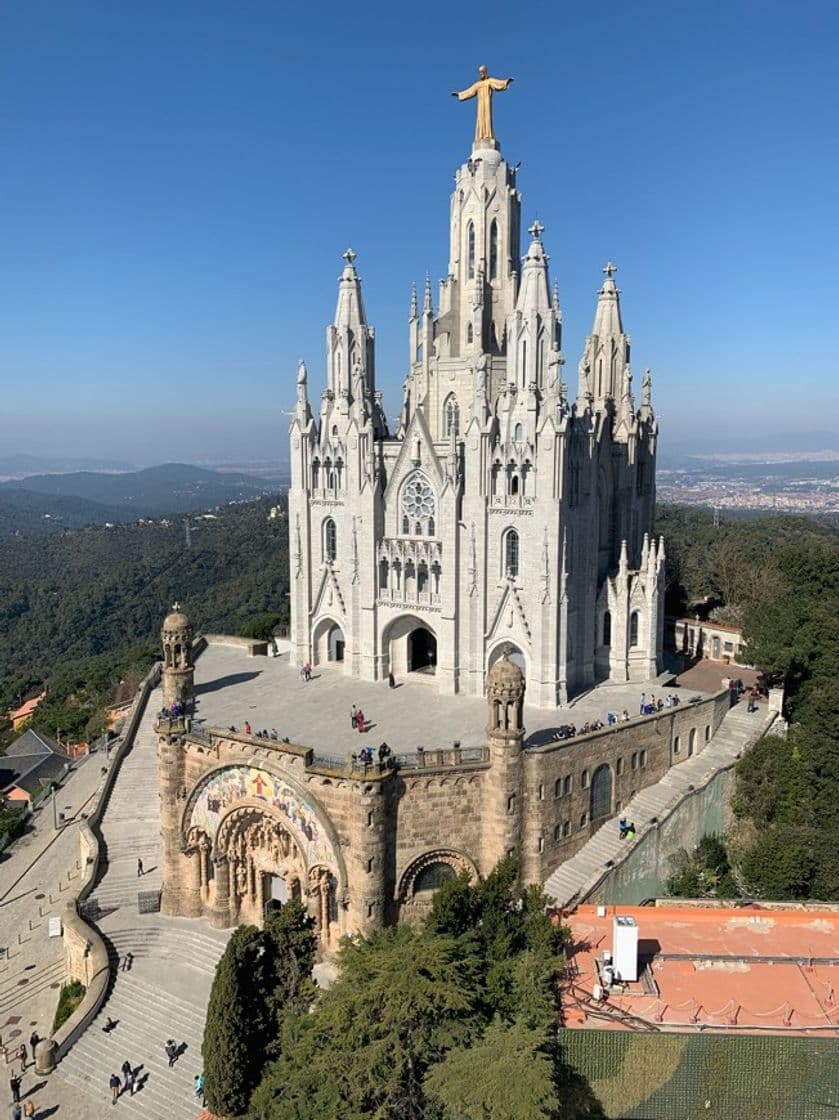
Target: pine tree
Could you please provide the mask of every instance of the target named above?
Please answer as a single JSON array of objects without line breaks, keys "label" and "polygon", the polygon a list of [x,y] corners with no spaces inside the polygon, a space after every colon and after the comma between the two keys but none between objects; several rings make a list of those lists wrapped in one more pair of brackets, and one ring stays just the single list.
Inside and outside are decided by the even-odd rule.
[{"label": "pine tree", "polygon": [[266,1044],[270,1041],[268,999],[270,979],[265,935],[254,926],[242,926],[235,930],[217,967],[210,996],[202,1050],[204,1065],[205,1097],[208,1108],[221,1117],[240,1116],[246,1111],[251,1094],[261,1076],[266,1057]]},{"label": "pine tree", "polygon": [[300,902],[290,901],[267,917],[264,929],[267,946],[270,956],[266,966],[270,975],[271,993],[269,1000],[269,1009],[275,1025],[272,1029],[274,1040],[269,1046],[269,1053],[276,1055],[279,1051],[285,1017],[289,1014],[306,1012],[315,999],[317,986],[311,977],[317,946],[314,930],[315,924]]}]

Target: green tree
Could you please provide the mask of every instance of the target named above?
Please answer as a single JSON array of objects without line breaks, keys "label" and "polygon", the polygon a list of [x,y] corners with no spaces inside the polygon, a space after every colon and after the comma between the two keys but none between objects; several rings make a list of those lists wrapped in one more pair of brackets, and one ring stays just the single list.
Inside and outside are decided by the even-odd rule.
[{"label": "green tree", "polygon": [[761,898],[777,900],[812,897],[814,879],[818,861],[819,832],[812,827],[783,824],[759,832],[755,841],[741,858],[739,868],[749,893]]},{"label": "green tree", "polygon": [[275,1023],[273,1044],[268,1047],[268,1052],[276,1057],[285,1019],[290,1014],[298,1014],[306,1012],[315,999],[317,988],[312,976],[317,945],[315,933],[315,923],[300,902],[290,901],[267,916],[264,931],[269,960],[266,965],[270,985],[269,1010]]},{"label": "green tree", "polygon": [[221,1117],[244,1115],[252,1092],[259,1080],[264,1066],[267,1045],[271,1039],[270,992],[270,950],[265,935],[255,927],[246,925],[235,930],[217,966],[209,1001],[202,1048],[207,1106]]},{"label": "green tree", "polygon": [[[306,1024],[290,1016],[282,1041],[282,1052],[254,1098],[254,1116],[285,1120],[317,1115],[320,1120],[349,1120],[361,1116],[395,1120],[417,1120],[425,1115],[423,1079],[427,1069],[455,1044],[467,1041],[480,1028],[471,991],[456,956],[452,938],[415,932],[405,925],[375,933],[370,939],[356,938],[345,942],[339,954],[340,975],[331,989],[322,994]],[[319,1112],[313,1112],[309,1097],[317,1086]]]},{"label": "green tree", "polygon": [[425,1086],[430,1098],[443,1105],[445,1120],[545,1120],[555,1115],[559,1105],[555,1083],[554,1060],[545,1047],[550,1044],[542,1030],[527,1027],[517,1022],[508,1025],[497,1018],[489,1025],[481,1038],[470,1046],[453,1047],[441,1061],[431,1068],[425,1079]]},{"label": "green tree", "polygon": [[280,613],[270,613],[268,614],[261,614],[249,620],[241,627],[240,636],[253,639],[269,641],[273,637],[275,629],[285,620]]}]

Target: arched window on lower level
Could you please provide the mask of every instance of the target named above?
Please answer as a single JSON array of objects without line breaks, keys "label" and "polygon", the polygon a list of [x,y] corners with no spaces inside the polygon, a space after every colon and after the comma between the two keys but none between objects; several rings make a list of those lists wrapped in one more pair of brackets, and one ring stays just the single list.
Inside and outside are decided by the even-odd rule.
[{"label": "arched window on lower level", "polygon": [[630,647],[635,647],[638,645],[639,637],[639,615],[637,611],[633,611],[630,616],[629,633],[629,643]]},{"label": "arched window on lower level", "polygon": [[455,869],[448,863],[441,861],[432,863],[422,868],[417,875],[414,884],[414,892],[434,891],[447,882],[456,878]]}]

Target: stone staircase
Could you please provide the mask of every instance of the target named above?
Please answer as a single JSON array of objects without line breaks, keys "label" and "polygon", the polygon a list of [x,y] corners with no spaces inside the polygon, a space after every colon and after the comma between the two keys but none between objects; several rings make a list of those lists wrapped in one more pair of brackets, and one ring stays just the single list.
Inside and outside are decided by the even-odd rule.
[{"label": "stone staircase", "polygon": [[[194,1094],[194,1076],[202,1071],[201,1047],[207,1003],[216,964],[223,950],[228,935],[214,933],[187,920],[150,915],[141,924],[115,932],[110,939],[115,979],[111,993],[99,1015],[57,1068],[56,1076],[102,1103],[109,1099],[108,1079],[127,1060],[133,1064],[140,1088],[133,1097],[124,1094],[119,1101],[120,1111],[154,1120],[191,1120],[199,1109]],[[171,1070],[163,1046],[170,1037],[187,1048]],[[118,970],[117,961],[130,951],[134,955],[130,971]],[[118,1025],[107,1034],[101,1029],[109,1016]]]},{"label": "stone staircase", "polygon": [[[667,817],[691,788],[700,789],[722,768],[732,764],[741,753],[764,735],[776,717],[762,706],[757,713],[749,714],[744,701],[727,712],[715,736],[700,753],[671,768],[659,782],[638,793],[624,809],[628,819],[635,822],[639,839],[646,832],[653,816],[660,822]],[[560,907],[566,907],[584,899],[607,872],[611,864],[619,864],[628,854],[627,842],[620,839],[617,828],[606,822],[574,856],[560,865],[546,880],[543,891]]]},{"label": "stone staircase", "polygon": [[[157,1120],[191,1120],[200,1109],[194,1095],[194,1076],[202,1070],[201,1047],[207,1004],[216,965],[231,931],[214,931],[203,921],[167,917],[158,913],[138,914],[137,892],[161,887],[157,745],[153,725],[162,700],[159,690],[152,693],[130,752],[124,757],[101,822],[101,859],[99,877],[89,899],[101,908],[96,924],[108,944],[112,973],[111,989],[96,1019],[60,1063],[54,1076],[84,1094],[90,1105],[85,1114],[91,1118],[110,1115],[109,1077],[128,1060],[138,1072],[139,1091],[119,1099],[119,1112]],[[163,1047],[169,1037],[187,1048],[171,1071]],[[109,1018],[118,1023],[107,1035],[101,1028]],[[146,872],[141,879],[137,874],[137,859],[142,858]],[[128,953],[132,957],[130,971],[121,967]]]}]

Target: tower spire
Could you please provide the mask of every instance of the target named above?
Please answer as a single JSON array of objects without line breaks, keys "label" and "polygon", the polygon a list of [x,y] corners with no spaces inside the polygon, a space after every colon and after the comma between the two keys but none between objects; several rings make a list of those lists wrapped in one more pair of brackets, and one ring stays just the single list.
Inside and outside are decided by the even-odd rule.
[{"label": "tower spire", "polygon": [[375,390],[374,349],[374,332],[367,322],[362,295],[361,282],[355,267],[357,254],[349,247],[342,255],[345,264],[338,282],[338,295],[334,321],[327,329],[328,391],[338,403],[339,410],[345,413],[351,405],[357,410],[361,421],[372,415]]},{"label": "tower spire", "polygon": [[620,292],[617,288],[614,278],[618,268],[611,260],[603,268],[604,280],[599,291],[592,332],[586,340],[582,364],[588,368],[589,387],[593,397],[592,407],[597,411],[603,411],[610,400],[619,407],[631,396],[631,381],[627,376],[630,357],[630,339],[623,328],[620,304]]}]

